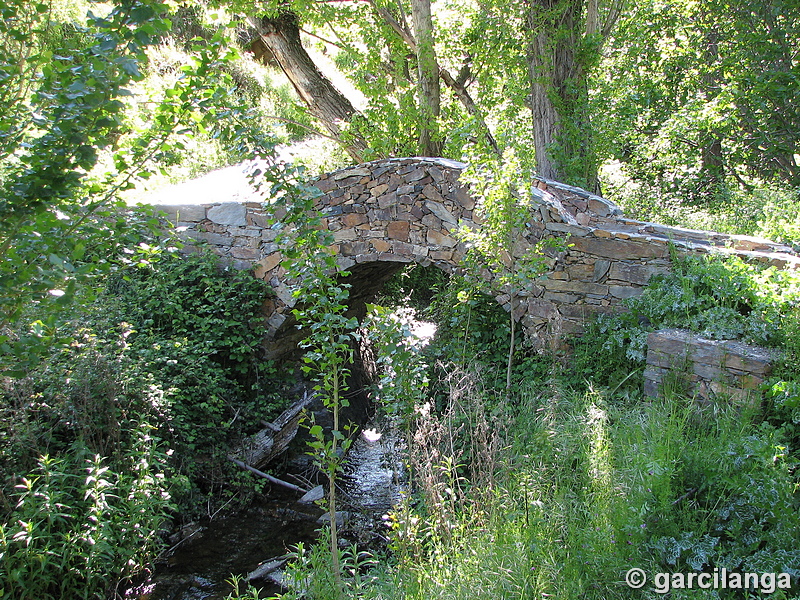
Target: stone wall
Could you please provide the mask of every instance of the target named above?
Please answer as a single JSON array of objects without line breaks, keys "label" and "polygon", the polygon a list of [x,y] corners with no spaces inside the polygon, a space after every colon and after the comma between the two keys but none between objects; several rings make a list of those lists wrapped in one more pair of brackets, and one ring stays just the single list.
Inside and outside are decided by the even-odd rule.
[{"label": "stone wall", "polygon": [[617,311],[623,299],[639,295],[651,276],[670,271],[669,244],[673,243],[679,253],[699,254],[713,251],[738,255],[745,259],[774,265],[780,268],[798,268],[800,261],[789,247],[762,239],[670,227],[626,218],[617,206],[600,197],[581,189],[550,181],[540,181],[534,185],[534,196],[538,204],[538,216],[534,210],[531,226],[531,240],[552,236],[567,236],[569,249],[555,258],[546,277],[532,288],[524,321],[529,330],[539,333],[580,331],[584,320],[596,314]]},{"label": "stone wall", "polygon": [[[613,203],[583,190],[547,180],[533,181],[529,224],[507,260],[517,260],[539,240],[555,237],[568,243],[566,250],[549,252],[547,274],[512,299],[508,289],[495,288],[496,300],[522,322],[528,337],[543,344],[562,333],[579,331],[584,321],[595,314],[620,310],[622,300],[639,294],[652,275],[670,270],[668,243],[672,242],[681,252],[699,253],[717,250],[784,267],[796,268],[800,261],[789,248],[760,239],[668,227],[627,219]],[[431,265],[450,272],[458,269],[467,250],[456,234],[458,227],[478,228],[482,225],[476,201],[459,178],[466,165],[445,159],[410,158],[381,160],[323,175],[315,184],[322,193],[318,201],[327,228],[333,232],[339,267],[351,271],[352,292],[360,302],[368,301],[391,274],[408,262]],[[262,202],[160,206],[179,227],[190,248],[203,241],[237,268],[255,268],[255,275],[270,282],[277,296],[267,304],[271,340],[292,329],[291,310],[294,301],[281,262],[283,257]]]},{"label": "stone wall", "polygon": [[668,329],[650,333],[647,340],[648,346],[644,391],[649,396],[657,396],[661,385],[669,374],[679,377],[686,377],[689,390],[702,399],[708,400],[716,396],[725,396],[742,400],[754,394],[760,396],[759,388],[769,374],[776,357],[767,349],[730,340],[708,340],[686,330]]}]

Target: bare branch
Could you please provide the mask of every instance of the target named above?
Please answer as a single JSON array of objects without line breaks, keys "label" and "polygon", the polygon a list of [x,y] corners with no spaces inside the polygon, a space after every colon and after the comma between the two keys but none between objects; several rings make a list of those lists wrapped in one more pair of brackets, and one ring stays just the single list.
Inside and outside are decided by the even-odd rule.
[{"label": "bare branch", "polygon": [[340,139],[331,135],[326,134],[312,127],[295,120],[275,115],[261,115],[262,118],[291,124],[302,128],[310,132],[315,135],[331,140],[347,148],[347,145]]},{"label": "bare branch", "polygon": [[316,34],[301,27],[300,26],[300,31],[308,36],[313,37],[325,43],[336,47],[343,50],[347,50],[349,49],[339,43],[327,39]]},{"label": "bare branch", "polygon": [[485,131],[485,137],[487,142],[498,157],[502,154],[491,132],[485,122],[477,106],[471,97],[463,83],[462,84],[459,80],[464,70],[463,66],[459,74],[459,79],[454,79],[450,73],[444,68],[440,68],[440,75],[445,84],[452,89],[456,96],[470,115],[472,115]]},{"label": "bare branch", "polygon": [[472,78],[471,65],[471,59],[472,57],[468,55],[466,58],[464,63],[460,69],[455,79],[457,85],[466,87],[466,82]]}]

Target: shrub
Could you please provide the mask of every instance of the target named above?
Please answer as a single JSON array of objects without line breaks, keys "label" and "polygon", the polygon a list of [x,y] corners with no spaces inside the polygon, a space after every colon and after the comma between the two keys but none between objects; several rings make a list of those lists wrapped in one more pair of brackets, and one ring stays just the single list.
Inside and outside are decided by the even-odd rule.
[{"label": "shrub", "polygon": [[190,518],[228,500],[228,495],[247,490],[240,485],[251,479],[228,462],[227,456],[242,437],[260,428],[260,420],[272,418],[287,402],[282,392],[288,378],[260,358],[264,328],[261,310],[269,289],[249,273],[221,269],[217,258],[209,253],[182,257],[169,252],[132,263],[118,271],[95,301],[74,314],[69,337],[76,341],[58,350],[25,379],[8,384],[1,409],[5,419],[0,430],[0,463],[8,474],[28,472],[40,455],[66,456],[77,441],[92,452],[108,458],[113,469],[131,446],[132,422],[138,419],[155,427],[155,434],[171,452],[166,479],[182,516]]},{"label": "shrub", "polygon": [[792,309],[800,299],[800,278],[793,272],[750,264],[737,257],[725,257],[720,255],[680,256],[673,252],[673,269],[671,273],[652,277],[641,296],[623,301],[627,311],[618,315],[601,315],[589,326],[584,336],[575,342],[577,368],[582,375],[607,386],[619,383],[632,372],[643,367],[646,354],[646,339],[649,331],[671,327],[689,329],[711,339],[742,339],[751,343],[777,347],[785,346],[787,339],[781,330],[797,318]]}]

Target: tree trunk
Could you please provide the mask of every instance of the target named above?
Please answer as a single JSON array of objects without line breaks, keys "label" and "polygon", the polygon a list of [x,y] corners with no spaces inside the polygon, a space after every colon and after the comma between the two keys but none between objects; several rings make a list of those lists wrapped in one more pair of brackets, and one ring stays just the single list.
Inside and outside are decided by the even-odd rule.
[{"label": "tree trunk", "polygon": [[418,72],[419,105],[422,121],[420,125],[420,153],[424,156],[437,157],[441,155],[442,145],[438,137],[438,118],[440,114],[440,95],[439,68],[435,54],[433,25],[430,0],[412,0],[412,16],[415,35]]},{"label": "tree trunk", "polygon": [[535,156],[538,174],[544,177],[592,188],[596,187],[596,162],[592,149],[592,139],[588,119],[588,87],[585,68],[576,54],[582,41],[583,28],[581,22],[583,0],[530,0],[527,18],[529,32],[528,63],[531,86],[531,106],[533,115]]},{"label": "tree trunk", "polygon": [[349,101],[319,70],[303,47],[301,42],[298,18],[294,12],[285,11],[274,17],[263,17],[259,20],[251,19],[251,23],[256,25],[262,40],[291,82],[300,98],[307,106],[312,115],[320,121],[335,139],[339,141],[351,157],[358,162],[364,162],[364,151],[367,147],[366,141],[359,135],[351,130],[344,135],[342,124],[351,122],[358,112]]},{"label": "tree trunk", "polygon": [[[470,95],[465,84],[466,78],[462,79],[461,74],[455,79],[447,69],[439,66],[439,75],[444,83],[453,90],[457,98],[485,132],[485,138],[489,146],[498,157],[502,155],[496,142],[479,109]],[[376,12],[398,35],[404,41],[411,51],[417,54],[417,40],[407,26],[403,17],[400,21],[386,8],[377,6],[374,1],[370,0],[371,4]],[[470,70],[462,68],[464,72],[468,74]]]}]

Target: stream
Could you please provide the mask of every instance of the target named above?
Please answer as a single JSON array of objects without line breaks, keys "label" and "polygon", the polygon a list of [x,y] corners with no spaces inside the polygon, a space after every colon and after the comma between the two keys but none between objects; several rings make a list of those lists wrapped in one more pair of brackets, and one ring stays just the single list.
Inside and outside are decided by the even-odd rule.
[{"label": "stream", "polygon": [[[158,562],[154,573],[148,581],[128,590],[124,597],[133,600],[221,600],[232,591],[228,581],[233,574],[245,577],[266,561],[286,555],[299,542],[312,543],[320,526],[318,520],[324,511],[314,504],[302,504],[297,501],[300,494],[274,487],[244,511],[204,523],[202,530],[181,542]],[[342,538],[361,547],[383,546],[386,541],[384,516],[399,499],[404,486],[400,435],[387,418],[368,423],[360,432],[347,456],[340,482],[339,504],[346,515]],[[262,579],[252,582],[267,597],[280,591],[278,585]]]}]

